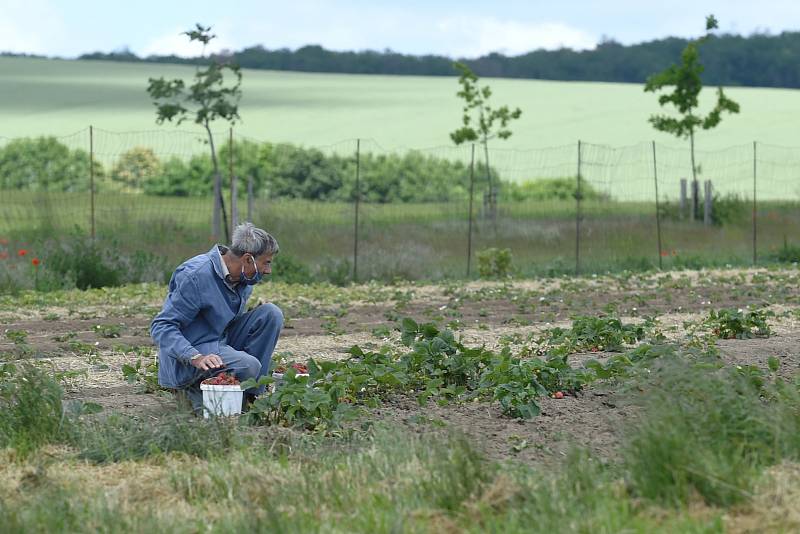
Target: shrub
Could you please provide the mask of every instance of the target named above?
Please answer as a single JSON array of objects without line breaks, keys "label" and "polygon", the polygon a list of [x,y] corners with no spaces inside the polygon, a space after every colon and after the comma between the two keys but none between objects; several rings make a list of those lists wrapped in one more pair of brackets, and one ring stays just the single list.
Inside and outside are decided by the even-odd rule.
[{"label": "shrub", "polygon": [[492,247],[479,252],[477,252],[480,278],[505,278],[511,275],[512,267],[512,252],[509,248],[500,249]]},{"label": "shrub", "polygon": [[142,184],[149,179],[162,173],[161,164],[158,158],[155,154],[152,149],[145,147],[135,147],[122,154],[112,169],[110,176],[111,180],[121,189],[128,192],[134,192],[141,191]]},{"label": "shrub", "polygon": [[340,259],[328,256],[319,264],[317,277],[323,281],[327,281],[337,286],[344,286],[350,283],[352,279],[352,264],[348,259],[344,258]]},{"label": "shrub", "polygon": [[729,224],[734,224],[747,220],[752,204],[745,199],[741,198],[736,193],[729,193],[723,196],[715,192],[713,196],[711,215],[712,224],[719,226],[723,226]]},{"label": "shrub", "polygon": [[46,244],[43,249],[47,251],[45,258],[47,269],[74,280],[75,287],[82,289],[117,286],[132,283],[151,281],[164,282],[164,274],[168,271],[165,259],[143,251],[127,252],[121,249],[117,242],[112,240],[94,240],[75,232],[70,236]]},{"label": "shrub", "polygon": [[[89,190],[90,163],[89,154],[81,149],[71,150],[55,137],[16,138],[0,149],[0,189],[13,189],[35,191],[51,191],[82,192]],[[102,166],[95,161],[94,166],[95,177],[100,179],[103,175]]]},{"label": "shrub", "polygon": [[783,263],[800,263],[800,247],[793,245],[789,245],[784,235],[784,240],[783,247],[771,255],[773,260]]},{"label": "shrub", "polygon": [[313,282],[313,277],[309,268],[294,257],[283,252],[281,252],[275,256],[272,265],[272,278],[281,282],[305,284]]},{"label": "shrub", "polygon": [[163,164],[160,174],[147,176],[142,183],[143,192],[147,194],[166,196],[207,196],[212,194],[213,188],[213,168],[209,157],[205,155],[195,155],[187,163],[176,157],[172,157]]},{"label": "shrub", "polygon": [[[515,201],[538,201],[575,200],[577,196],[577,181],[575,177],[563,177],[565,178],[537,179],[520,183],[504,183],[501,187],[501,197]],[[601,194],[590,184],[584,180],[581,184],[581,200],[608,200],[607,195]]]}]

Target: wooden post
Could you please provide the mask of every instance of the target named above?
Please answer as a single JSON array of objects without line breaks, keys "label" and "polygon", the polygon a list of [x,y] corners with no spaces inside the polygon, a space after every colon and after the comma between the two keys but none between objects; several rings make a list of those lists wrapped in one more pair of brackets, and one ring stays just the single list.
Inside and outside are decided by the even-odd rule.
[{"label": "wooden post", "polygon": [[353,265],[353,281],[357,283],[358,277],[358,255],[359,233],[359,218],[360,196],[360,139],[357,139],[356,156],[356,179],[355,202],[354,242]]},{"label": "wooden post", "polygon": [[578,146],[576,195],[576,235],[575,264],[575,274],[578,275],[580,268],[580,245],[581,207],[581,146],[581,140],[578,141]]},{"label": "wooden post", "polygon": [[253,194],[253,176],[249,174],[247,184],[247,219],[249,222],[253,222],[253,205],[254,201]]},{"label": "wooden post", "polygon": [[96,237],[95,199],[94,170],[93,132],[93,126],[90,125],[89,129],[90,159],[90,167],[89,171],[90,177],[90,218],[91,238],[93,241]]},{"label": "wooden post", "polygon": [[691,212],[692,210],[691,218],[696,221],[699,217],[699,184],[698,180],[692,180],[691,186],[692,190],[692,199]]},{"label": "wooden post", "polygon": [[466,274],[469,279],[471,272],[472,236],[473,216],[474,177],[474,169],[475,147],[474,142],[471,146],[470,182],[469,197],[468,224],[467,260],[467,267]]},{"label": "wooden post", "polygon": [[680,199],[679,212],[681,218],[686,218],[687,204],[687,178],[680,178]]},{"label": "wooden post", "polygon": [[710,226],[712,221],[711,217],[712,215],[712,183],[709,179],[704,182],[704,215],[703,219],[704,223],[704,226]]},{"label": "wooden post", "polygon": [[654,178],[655,192],[656,214],[657,237],[658,255],[659,270],[663,268],[661,235],[660,218],[660,210],[658,190],[657,165],[656,162],[656,148],[655,141],[652,142],[653,160]]}]

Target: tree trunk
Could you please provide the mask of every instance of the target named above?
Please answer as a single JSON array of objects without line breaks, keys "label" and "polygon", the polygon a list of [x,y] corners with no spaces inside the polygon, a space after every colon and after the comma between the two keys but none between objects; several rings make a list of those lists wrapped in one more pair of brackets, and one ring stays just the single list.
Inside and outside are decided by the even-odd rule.
[{"label": "tree trunk", "polygon": [[697,181],[694,144],[694,139],[693,130],[690,130],[690,148],[692,172],[692,187],[694,197],[692,203],[692,219],[697,221],[699,214],[699,207],[698,198],[699,185]]},{"label": "tree trunk", "polygon": [[696,170],[695,158],[694,141],[693,129],[690,133],[690,146],[692,170],[692,176],[694,181],[698,180],[697,179]]},{"label": "tree trunk", "polygon": [[491,174],[489,163],[488,141],[485,138],[483,141],[485,156],[486,175],[489,189],[488,196],[489,215],[494,224],[496,222],[496,208],[497,202],[496,197],[496,193]]},{"label": "tree trunk", "polygon": [[218,239],[220,232],[220,225],[218,209],[221,210],[223,227],[225,232],[225,242],[229,243],[229,235],[227,217],[221,184],[221,179],[215,147],[212,134],[208,122],[204,125],[208,135],[214,172],[214,194],[215,198],[214,209],[214,229],[215,239]]}]

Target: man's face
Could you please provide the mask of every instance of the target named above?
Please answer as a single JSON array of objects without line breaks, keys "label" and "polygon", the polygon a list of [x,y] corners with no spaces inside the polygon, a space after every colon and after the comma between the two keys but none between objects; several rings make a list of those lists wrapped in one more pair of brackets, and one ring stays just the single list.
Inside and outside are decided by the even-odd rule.
[{"label": "man's face", "polygon": [[[257,269],[263,275],[267,275],[271,274],[271,266],[273,255],[271,254],[264,254],[255,258],[250,254],[244,254],[241,258],[242,266],[244,273],[248,278],[252,278],[255,274]],[[238,281],[241,275],[237,275],[234,279],[232,274],[231,278]],[[241,272],[242,269],[238,270]]]}]

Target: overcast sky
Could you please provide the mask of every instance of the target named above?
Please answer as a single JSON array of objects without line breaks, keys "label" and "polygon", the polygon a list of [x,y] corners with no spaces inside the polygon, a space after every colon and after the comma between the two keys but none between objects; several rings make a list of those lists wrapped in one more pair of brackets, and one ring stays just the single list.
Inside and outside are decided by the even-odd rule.
[{"label": "overcast sky", "polygon": [[22,52],[67,57],[93,51],[110,51],[127,47],[139,55],[166,54],[196,55],[200,50],[187,45],[187,38],[179,34],[197,22],[213,25],[218,37],[215,48],[239,49],[259,43],[268,48],[292,48],[315,43],[334,50],[390,49],[411,54],[438,54],[456,57],[472,57],[494,51],[515,55],[539,48],[551,49],[563,46],[579,49],[592,48],[606,36],[627,44],[670,36],[694,36],[702,32],[705,14],[716,14],[723,32],[743,34],[800,30],[800,0],[671,0],[667,1],[637,0],[530,0],[526,1],[418,0],[289,0],[192,0],[0,0],[0,51]]}]

